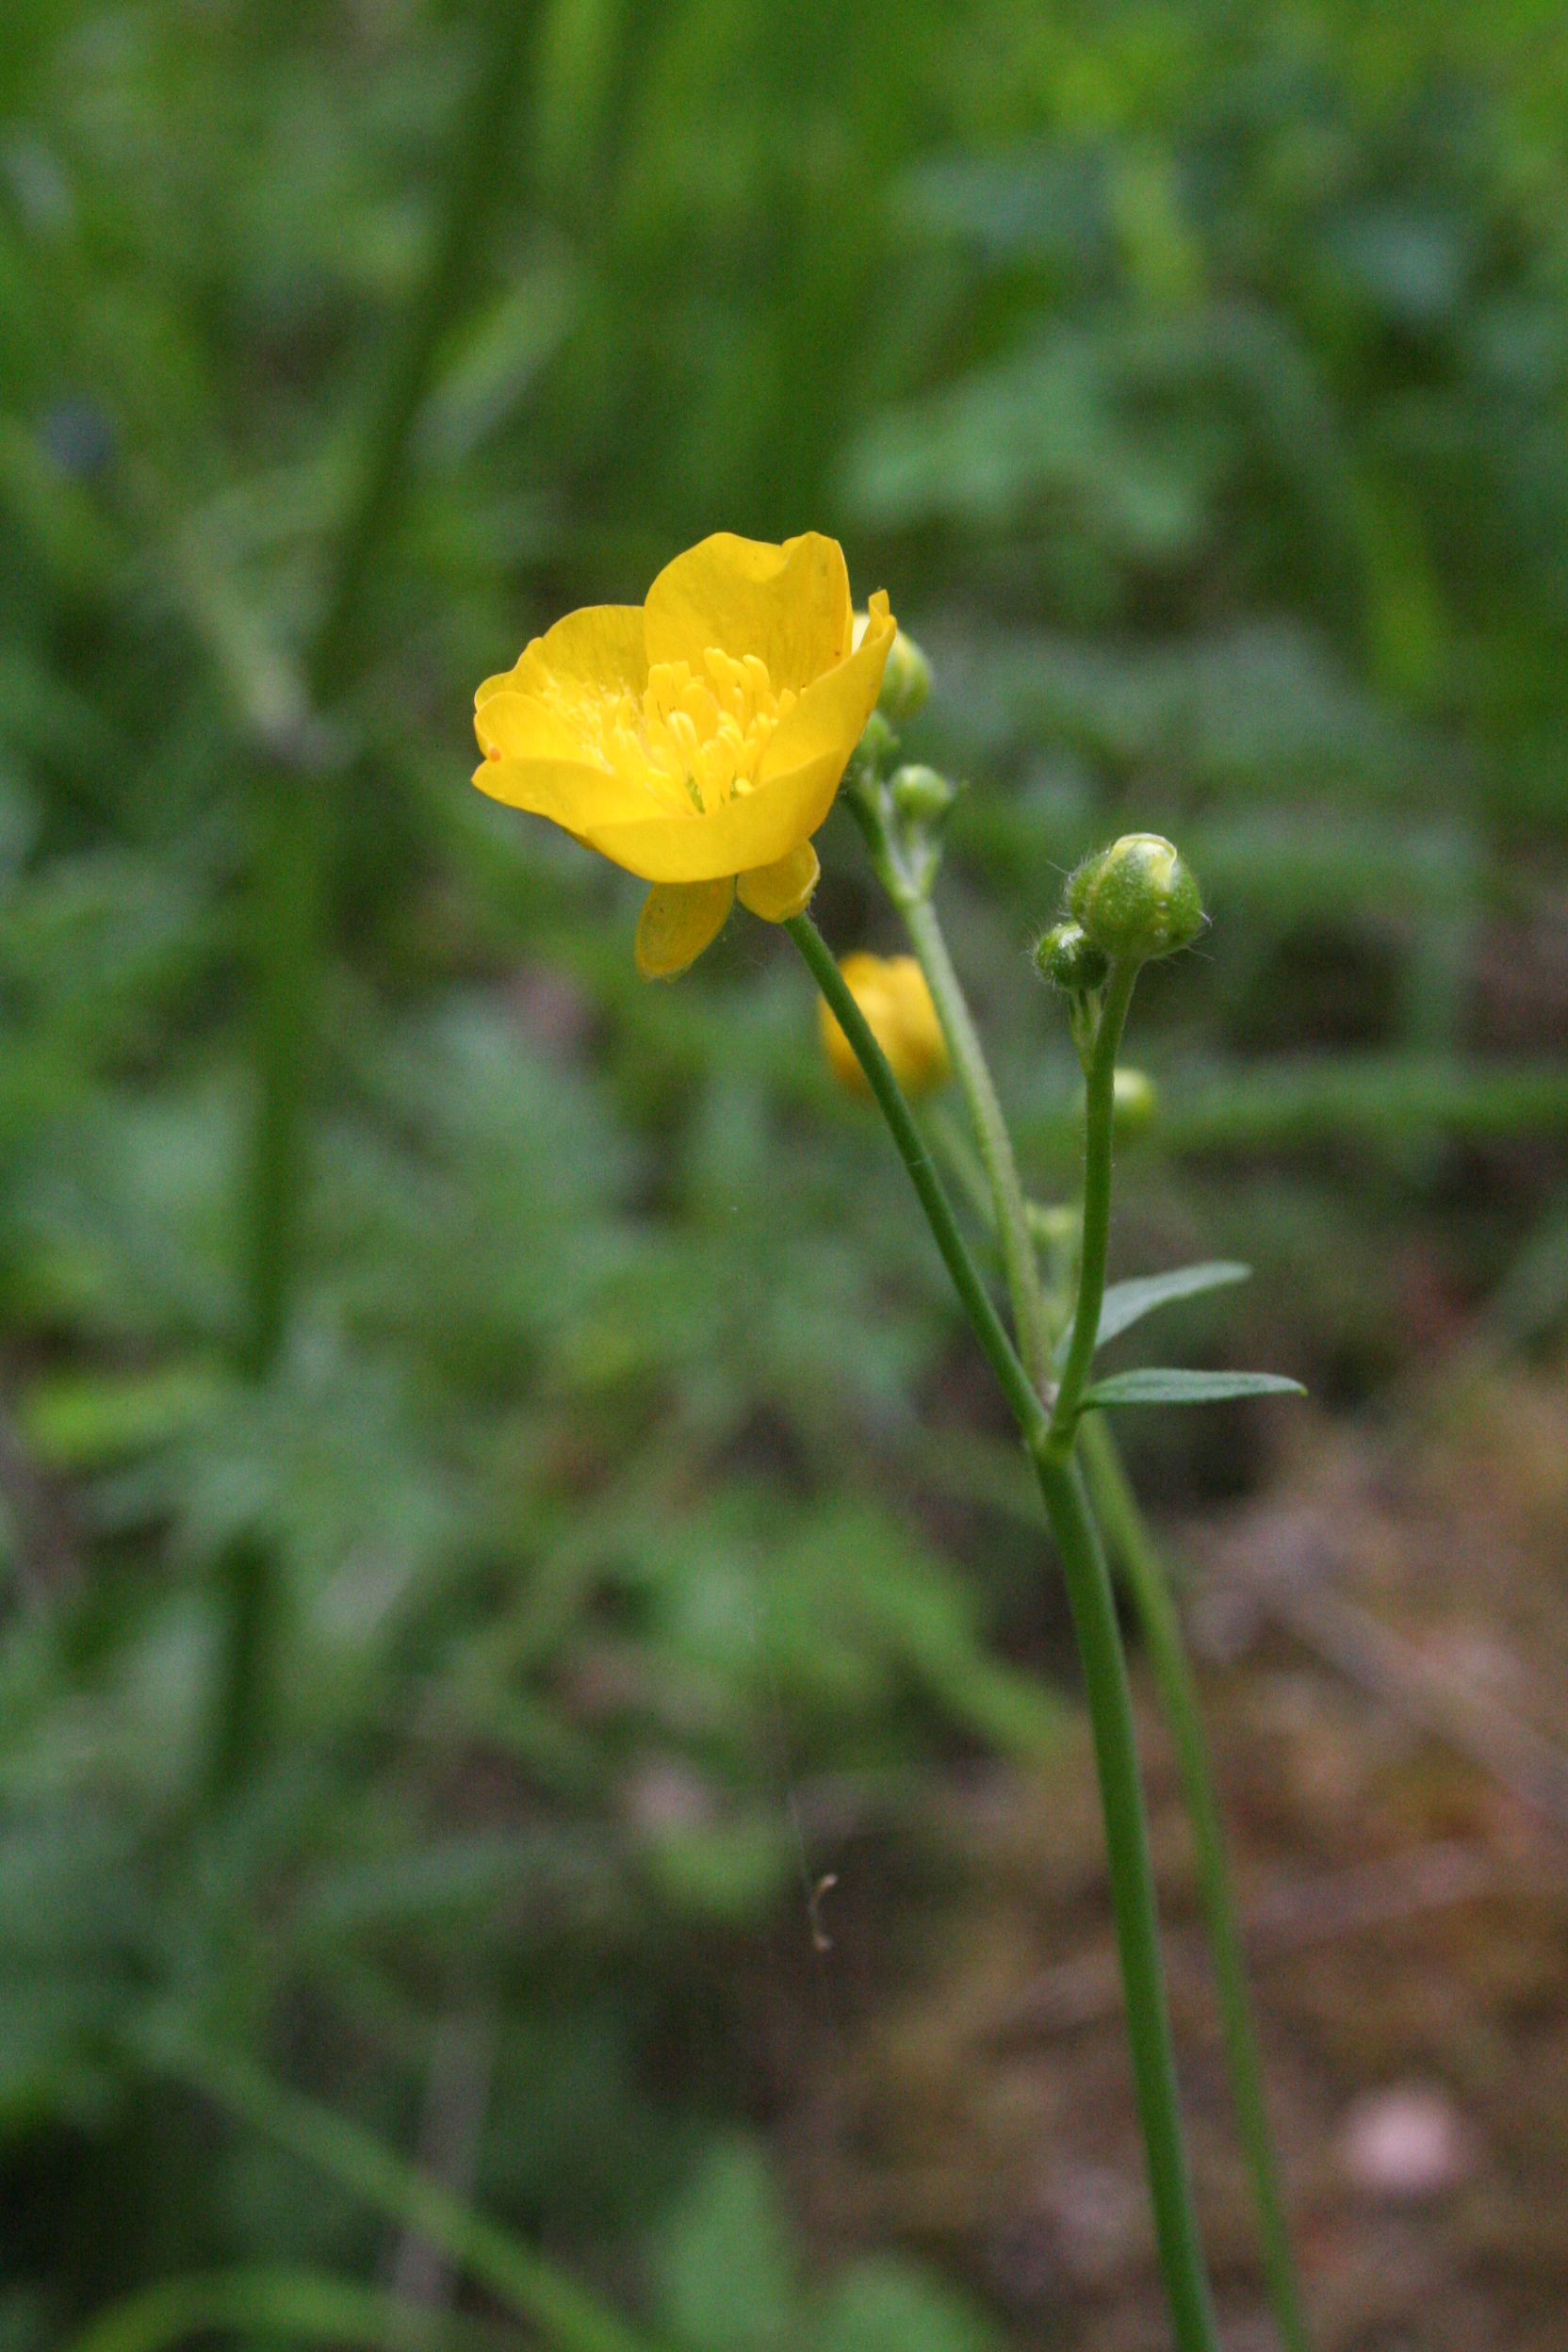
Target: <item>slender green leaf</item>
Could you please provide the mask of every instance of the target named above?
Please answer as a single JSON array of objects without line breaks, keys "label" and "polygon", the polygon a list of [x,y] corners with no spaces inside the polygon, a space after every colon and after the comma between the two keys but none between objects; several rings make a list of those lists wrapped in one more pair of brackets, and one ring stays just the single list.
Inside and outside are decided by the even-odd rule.
[{"label": "slender green leaf", "polygon": [[386,2291],[342,2278],[283,2267],[186,2276],[169,2280],[118,2301],[97,2314],[68,2346],[66,2352],[158,2352],[200,2334],[261,2331],[327,2343],[375,2347],[375,2352],[501,2352],[516,2341],[514,2330],[505,2324],[425,2309]]},{"label": "slender green leaf", "polygon": [[[1108,1286],[1104,1293],[1096,1338],[1096,1348],[1102,1347],[1151,1312],[1170,1300],[1198,1295],[1249,1279],[1251,1267],[1233,1260],[1197,1263],[1154,1276],[1125,1281]],[[1065,1362],[1071,1337],[1070,1326],[1058,1342],[1053,1358],[1058,1365]]]},{"label": "slender green leaf", "polygon": [[648,2352],[648,2340],[572,2278],[359,2125],[277,2083],[239,2054],[182,2040],[151,2038],[147,2054],[173,2078],[184,2082],[267,2137],[319,2169],[368,2204],[411,2228],[488,2289],[562,2352]]},{"label": "slender green leaf", "polygon": [[1301,1384],[1284,1376],[1245,1372],[1218,1372],[1154,1367],[1142,1367],[1098,1380],[1084,1394],[1084,1409],[1117,1404],[1197,1404],[1264,1395],[1306,1393]]}]

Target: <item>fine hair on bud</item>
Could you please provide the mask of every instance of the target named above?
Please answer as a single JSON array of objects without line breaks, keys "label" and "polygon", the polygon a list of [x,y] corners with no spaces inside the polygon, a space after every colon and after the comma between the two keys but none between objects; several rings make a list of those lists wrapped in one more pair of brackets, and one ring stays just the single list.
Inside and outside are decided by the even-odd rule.
[{"label": "fine hair on bud", "polygon": [[1167,956],[1191,943],[1206,921],[1197,880],[1172,843],[1154,833],[1129,834],[1084,861],[1069,879],[1066,893],[1067,907],[1088,939],[1107,956],[1135,964]]},{"label": "fine hair on bud", "polygon": [[1074,921],[1060,921],[1050,928],[1038,941],[1034,952],[1037,968],[1047,982],[1071,995],[1082,995],[1101,988],[1108,975],[1108,959],[1104,952],[1089,939],[1081,924]]}]

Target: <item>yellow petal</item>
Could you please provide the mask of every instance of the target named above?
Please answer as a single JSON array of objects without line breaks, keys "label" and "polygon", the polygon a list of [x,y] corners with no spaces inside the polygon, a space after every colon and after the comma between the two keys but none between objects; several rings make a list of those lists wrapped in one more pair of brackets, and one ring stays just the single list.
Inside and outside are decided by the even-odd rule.
[{"label": "yellow petal", "polygon": [[633,947],[638,970],[644,979],[673,978],[684,972],[714,939],[727,917],[735,891],[732,879],[689,884],[661,884],[650,890],[640,917]]},{"label": "yellow petal", "polygon": [[560,619],[544,636],[530,642],[512,672],[483,681],[475,699],[479,708],[500,691],[542,693],[551,678],[561,678],[609,693],[624,688],[640,695],[646,684],[647,666],[642,609],[636,607],[609,605],[579,609]]},{"label": "yellow petal", "polygon": [[[819,828],[830,809],[844,762],[828,760],[776,778],[765,789],[740,795],[703,815],[629,818],[601,811],[597,796],[583,794],[574,808],[569,827],[596,850],[629,871],[654,882],[694,882],[729,878],[757,867],[771,866],[796,849]],[[482,771],[476,780],[495,791],[491,778]]]},{"label": "yellow petal", "polygon": [[585,756],[580,739],[560,714],[533,695],[512,691],[509,679],[501,680],[501,690],[490,695],[476,711],[476,734],[487,757],[474,774],[473,782],[492,798],[543,816],[581,837],[589,812],[600,819],[631,822],[645,815],[651,803],[648,792],[638,779],[614,774]]},{"label": "yellow petal", "polygon": [[676,559],[653,580],[644,609],[647,659],[651,662],[685,660],[700,677],[707,649],[715,646],[736,658],[756,654],[768,665],[773,689],[801,691],[850,652],[853,616],[845,562],[839,543],[819,533],[806,533],[777,546],[719,532]]},{"label": "yellow petal", "polygon": [[897,629],[885,593],[879,592],[871,598],[867,628],[858,647],[845,660],[807,687],[768,743],[758,772],[758,793],[793,771],[837,762],[834,789],[878,698],[883,672]]},{"label": "yellow petal", "polygon": [[809,840],[775,863],[740,874],[736,887],[741,904],[758,917],[779,924],[801,913],[808,904],[820,875],[820,861]]}]

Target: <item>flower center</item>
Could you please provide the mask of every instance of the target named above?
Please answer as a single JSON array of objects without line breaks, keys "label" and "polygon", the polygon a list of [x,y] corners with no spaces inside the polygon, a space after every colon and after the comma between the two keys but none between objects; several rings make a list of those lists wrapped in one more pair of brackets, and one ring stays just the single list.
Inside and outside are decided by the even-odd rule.
[{"label": "flower center", "polygon": [[570,713],[589,750],[611,772],[636,776],[664,807],[704,814],[753,790],[765,744],[798,699],[792,689],[774,690],[767,665],[754,654],[738,659],[711,646],[705,652],[701,676],[685,662],[652,664],[642,697],[625,690],[616,694],[585,696]]}]

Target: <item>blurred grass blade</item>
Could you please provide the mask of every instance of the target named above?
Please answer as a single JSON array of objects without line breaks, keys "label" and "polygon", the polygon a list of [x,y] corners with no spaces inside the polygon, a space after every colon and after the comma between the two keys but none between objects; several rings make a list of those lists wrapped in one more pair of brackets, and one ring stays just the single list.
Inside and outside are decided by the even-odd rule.
[{"label": "blurred grass blade", "polygon": [[649,2341],[557,2268],[358,2125],[282,2086],[238,2055],[181,2042],[162,2054],[160,2068],[330,2177],[374,2207],[418,2232],[564,2352],[650,2352]]},{"label": "blurred grass blade", "polygon": [[262,2331],[339,2344],[384,2347],[386,2352],[500,2352],[516,2341],[513,2330],[502,2324],[432,2311],[382,2290],[350,2280],[287,2269],[258,2269],[195,2275],[169,2280],[110,2305],[68,2344],[65,2352],[159,2352],[199,2334]]},{"label": "blurred grass blade", "polygon": [[1141,1367],[1098,1381],[1086,1391],[1082,1403],[1086,1409],[1109,1405],[1197,1404],[1266,1395],[1307,1393],[1300,1383],[1283,1376],[1247,1372],[1213,1372],[1174,1368]]},{"label": "blurred grass blade", "polygon": [[[1168,1301],[1198,1295],[1249,1279],[1251,1268],[1238,1262],[1216,1261],[1194,1264],[1156,1276],[1128,1280],[1108,1286],[1103,1297],[1095,1345],[1101,1348],[1151,1312]],[[1070,1331],[1058,1341],[1053,1359],[1058,1365],[1065,1361]]]}]

